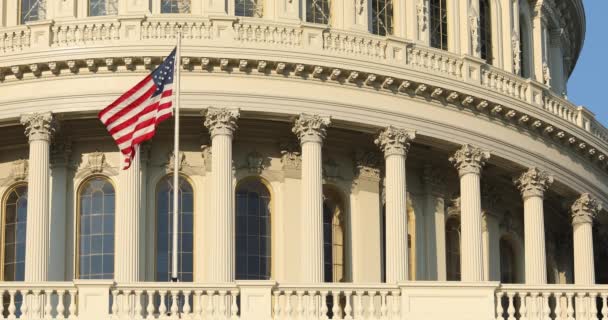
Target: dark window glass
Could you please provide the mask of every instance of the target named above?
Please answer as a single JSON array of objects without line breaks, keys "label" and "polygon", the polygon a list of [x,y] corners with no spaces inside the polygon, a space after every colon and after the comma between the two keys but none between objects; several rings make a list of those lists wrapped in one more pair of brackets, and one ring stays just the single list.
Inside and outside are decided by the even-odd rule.
[{"label": "dark window glass", "polygon": [[431,46],[440,49],[444,50],[448,50],[448,42],[447,19],[447,11],[446,0],[430,0],[430,38]]},{"label": "dark window glass", "polygon": [[100,177],[95,177],[86,182],[82,187],[79,197],[79,236],[78,244],[79,248],[78,253],[79,257],[78,272],[79,279],[113,279],[114,275],[114,249],[115,193],[112,185],[106,178]]},{"label": "dark window glass", "polygon": [[[171,280],[172,264],[173,218],[173,176],[167,176],[160,182],[157,191],[156,224],[157,231],[156,236],[156,281],[165,282]],[[178,203],[179,225],[178,232],[178,280],[181,282],[193,282],[193,276],[193,189],[187,180],[180,177],[179,180]]]},{"label": "dark window glass", "polygon": [[372,33],[383,36],[387,35],[391,35],[393,32],[393,4],[392,0],[372,0]]},{"label": "dark window glass", "polygon": [[190,0],[162,0],[161,3],[161,13],[190,13]]},{"label": "dark window glass", "polygon": [[235,0],[235,16],[254,17],[263,17],[263,8],[260,0]]},{"label": "dark window glass", "polygon": [[20,0],[20,18],[21,23],[25,23],[31,21],[42,20],[46,18],[46,0]]},{"label": "dark window glass", "polygon": [[333,210],[329,207],[327,203],[323,203],[323,242],[324,264],[324,282],[334,282],[333,275],[333,231],[333,218],[334,214]]},{"label": "dark window glass", "polygon": [[95,16],[114,15],[118,14],[118,0],[89,0],[89,16]]},{"label": "dark window glass", "polygon": [[489,4],[489,0],[480,0],[479,6],[480,8],[480,44],[481,58],[485,60],[489,63],[492,63],[493,58],[492,55],[492,29],[491,12]]},{"label": "dark window glass", "polygon": [[270,209],[270,193],[263,183],[258,180],[251,179],[240,183],[236,192],[236,253],[237,257],[236,278],[239,280],[265,280],[270,279],[271,254]]},{"label": "dark window glass", "polygon": [[512,247],[510,243],[504,239],[500,239],[500,260],[501,282],[504,283],[515,283],[516,280],[515,275],[515,255]]},{"label": "dark window glass", "polygon": [[306,0],[306,20],[307,22],[323,24],[328,24],[330,17],[330,0]]},{"label": "dark window glass", "polygon": [[27,192],[28,188],[25,184],[14,188],[9,192],[4,205],[5,213],[4,221],[3,262],[4,268],[3,281],[24,281],[25,259],[25,254],[26,248],[25,244],[26,236],[27,202]]},{"label": "dark window glass", "polygon": [[460,252],[460,220],[451,217],[448,221],[446,225],[446,247],[447,281],[460,281],[461,277]]}]

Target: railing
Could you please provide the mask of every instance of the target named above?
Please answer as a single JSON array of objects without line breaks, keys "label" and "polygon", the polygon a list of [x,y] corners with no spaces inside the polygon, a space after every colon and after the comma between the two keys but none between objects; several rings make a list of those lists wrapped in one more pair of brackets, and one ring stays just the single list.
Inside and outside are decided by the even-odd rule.
[{"label": "railing", "polygon": [[1,319],[14,319],[18,318],[39,319],[77,319],[76,306],[77,289],[73,283],[56,283],[26,284],[18,282],[0,282],[0,291],[2,294],[2,303],[0,315]]},{"label": "railing", "polygon": [[105,20],[101,21],[80,21],[55,23],[51,29],[51,47],[66,47],[82,45],[92,45],[105,44],[111,42],[120,40],[120,30],[121,24],[116,20]]},{"label": "railing", "polygon": [[528,85],[525,80],[511,73],[501,70],[490,65],[485,65],[482,69],[482,85],[490,90],[504,94],[520,100],[526,100],[527,97],[526,93],[528,89]]},{"label": "railing", "polygon": [[243,20],[234,24],[235,40],[242,43],[266,45],[277,45],[289,47],[300,47],[302,44],[302,28],[298,26],[276,24],[272,24],[256,21]]},{"label": "railing", "polygon": [[314,286],[278,286],[273,291],[273,319],[382,319],[401,319],[401,289],[397,286],[392,287],[388,285],[366,285],[328,284]]},{"label": "railing", "polygon": [[541,286],[535,287],[519,285],[504,285],[496,291],[496,320],[505,320],[521,319],[532,320],[538,319],[569,320],[573,319],[596,320],[600,314],[602,319],[608,319],[608,286],[591,286],[587,287],[556,285]]},{"label": "railing", "polygon": [[385,60],[387,57],[387,41],[382,37],[372,36],[374,35],[367,36],[359,35],[351,33],[332,30],[323,32],[323,49],[331,53],[368,58],[375,60]]},{"label": "railing", "polygon": [[31,30],[26,26],[22,26],[18,27],[6,29],[0,31],[0,52],[17,52],[22,51],[30,47],[31,39]]},{"label": "railing", "polygon": [[571,123],[578,124],[577,120],[579,112],[576,106],[566,100],[562,99],[551,93],[545,92],[543,100],[543,106],[545,110]]},{"label": "railing", "polygon": [[186,19],[178,20],[174,18],[170,19],[159,17],[150,17],[141,22],[141,40],[154,40],[175,39],[179,28],[181,26],[184,39],[191,39],[200,40],[213,38],[213,23],[207,19]]},{"label": "railing", "polygon": [[431,71],[454,78],[462,79],[463,75],[463,62],[460,56],[446,51],[433,48],[410,44],[407,49],[407,64],[414,69]]}]

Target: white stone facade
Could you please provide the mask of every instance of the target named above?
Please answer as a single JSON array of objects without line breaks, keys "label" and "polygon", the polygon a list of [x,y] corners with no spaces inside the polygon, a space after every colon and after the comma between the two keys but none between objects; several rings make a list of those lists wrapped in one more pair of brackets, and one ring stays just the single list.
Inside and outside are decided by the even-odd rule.
[{"label": "white stone facade", "polygon": [[[608,199],[608,131],[588,110],[565,99],[566,83],[580,52],[586,28],[581,0],[488,1],[426,0],[262,0],[258,1],[80,0],[4,0],[0,5],[0,209],[2,228],[0,290],[3,294],[3,318],[137,319],[150,318],[235,319],[522,319],[596,319],[598,314],[608,316],[608,288],[595,283],[608,283],[608,230],[602,206]],[[164,122],[153,139],[140,147],[131,169],[122,171],[120,153],[96,113],[154,69],[171,50],[179,27],[183,31],[180,154],[173,154],[173,121]],[[184,225],[180,277],[180,283],[164,282],[165,226],[160,217],[168,207],[163,191],[177,160],[184,185],[181,194]],[[253,236],[246,222],[253,198],[260,227]],[[85,206],[85,197],[101,199],[102,214]],[[263,241],[250,248],[250,236]]]}]

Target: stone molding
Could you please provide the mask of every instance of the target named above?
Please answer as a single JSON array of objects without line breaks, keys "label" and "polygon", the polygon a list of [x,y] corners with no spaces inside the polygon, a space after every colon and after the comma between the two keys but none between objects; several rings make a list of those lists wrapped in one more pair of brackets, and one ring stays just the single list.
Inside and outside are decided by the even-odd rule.
[{"label": "stone molding", "polygon": [[327,129],[331,122],[331,118],[325,116],[305,114],[303,113],[296,118],[292,131],[298,138],[302,144],[306,142],[311,142],[322,143],[325,138],[327,134]]},{"label": "stone molding", "polygon": [[423,169],[423,173],[422,177],[426,187],[427,187],[429,192],[434,195],[439,196],[445,196],[446,190],[446,176],[444,172],[438,168],[434,167],[430,164],[426,164]]},{"label": "stone molding", "polygon": [[210,107],[202,112],[201,113],[205,119],[204,122],[204,126],[208,128],[209,131],[212,138],[216,135],[228,135],[232,136],[237,127],[236,121],[240,118],[240,113],[239,109],[218,108]]},{"label": "stone molding", "polygon": [[281,160],[282,166],[284,170],[301,170],[301,165],[302,163],[300,147],[298,143],[294,141],[289,141],[287,142],[280,142],[279,145],[281,156]]},{"label": "stone molding", "polygon": [[45,141],[50,142],[52,136],[55,131],[56,127],[56,123],[53,114],[50,112],[46,112],[44,113],[31,113],[22,115],[20,120],[21,124],[25,126],[25,134],[29,139],[30,143],[32,141],[41,140]]},{"label": "stone molding", "polygon": [[554,181],[554,177],[547,172],[539,169],[535,167],[532,167],[521,175],[520,177],[514,180],[514,183],[521,193],[524,199],[531,197],[539,197],[543,198],[546,191],[547,191]]},{"label": "stone molding", "polygon": [[380,132],[374,142],[381,150],[384,154],[385,158],[392,155],[399,155],[407,157],[407,155],[411,145],[411,141],[415,140],[416,132],[390,126]]},{"label": "stone molding", "polygon": [[588,193],[583,193],[574,203],[571,208],[572,220],[572,224],[575,225],[583,223],[593,223],[593,221],[599,212],[603,209],[602,205],[599,201],[595,199]]},{"label": "stone molding", "polygon": [[490,152],[481,149],[474,146],[468,144],[464,144],[460,149],[455,152],[453,156],[448,159],[454,166],[458,171],[461,177],[467,174],[473,174],[480,175],[482,169],[486,162],[490,157]]},{"label": "stone molding", "polygon": [[382,164],[381,157],[377,152],[369,151],[365,152],[360,150],[355,153],[354,165],[355,163],[354,173],[357,180],[362,179],[374,181],[379,182],[381,178],[381,170],[380,168]]},{"label": "stone molding", "polygon": [[114,176],[118,175],[118,170],[110,165],[106,160],[106,156],[104,152],[99,151],[95,151],[86,155],[86,164],[83,156],[81,160],[81,166],[76,170],[75,178],[80,179],[92,175],[99,175]]},{"label": "stone molding", "polygon": [[0,186],[4,186],[7,187],[16,183],[21,182],[28,182],[29,164],[27,159],[19,159],[12,162],[9,175],[5,178],[0,180]]}]

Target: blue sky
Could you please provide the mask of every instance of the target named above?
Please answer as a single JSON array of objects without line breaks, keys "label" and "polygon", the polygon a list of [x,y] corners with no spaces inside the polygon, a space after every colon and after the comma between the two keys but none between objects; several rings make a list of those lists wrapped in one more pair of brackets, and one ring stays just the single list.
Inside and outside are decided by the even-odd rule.
[{"label": "blue sky", "polygon": [[568,96],[569,100],[576,104],[585,106],[595,113],[597,117],[603,124],[608,126],[608,103],[606,99],[608,92],[608,18],[605,13],[608,12],[608,0],[584,0],[587,21],[586,36],[584,46],[575,69],[569,80],[568,87]]}]

